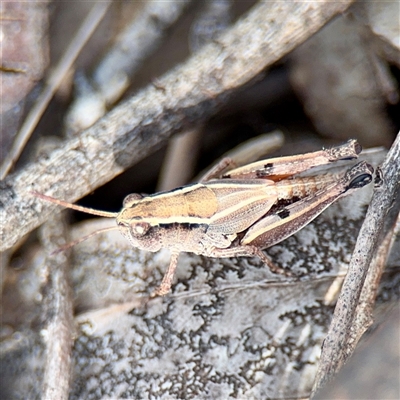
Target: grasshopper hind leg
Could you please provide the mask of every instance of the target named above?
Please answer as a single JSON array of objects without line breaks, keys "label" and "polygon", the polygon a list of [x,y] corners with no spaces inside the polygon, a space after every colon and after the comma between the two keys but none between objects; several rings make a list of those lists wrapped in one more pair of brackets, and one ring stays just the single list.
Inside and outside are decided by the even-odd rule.
[{"label": "grasshopper hind leg", "polygon": [[327,165],[340,160],[349,160],[357,158],[362,149],[359,143],[355,140],[350,140],[346,143],[329,149],[325,149],[309,153],[262,160],[233,169],[223,176],[224,178],[239,179],[259,178],[270,179],[277,181],[292,176],[319,166]]},{"label": "grasshopper hind leg", "polygon": [[277,266],[259,247],[251,245],[243,245],[245,246],[227,248],[225,249],[218,249],[214,248],[212,252],[208,256],[220,258],[243,257],[257,257],[274,273],[287,276],[293,276],[293,274],[289,272],[284,269]]}]

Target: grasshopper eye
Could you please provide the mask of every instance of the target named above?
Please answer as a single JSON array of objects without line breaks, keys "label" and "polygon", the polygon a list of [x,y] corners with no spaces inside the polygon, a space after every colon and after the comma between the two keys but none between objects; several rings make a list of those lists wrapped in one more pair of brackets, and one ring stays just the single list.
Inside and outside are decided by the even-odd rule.
[{"label": "grasshopper eye", "polygon": [[133,237],[141,237],[145,235],[148,231],[150,228],[150,224],[149,224],[145,222],[138,222],[133,224],[132,223],[130,231]]},{"label": "grasshopper eye", "polygon": [[372,181],[372,175],[368,174],[364,174],[357,177],[350,183],[349,187],[353,189],[358,188],[360,188],[368,184]]},{"label": "grasshopper eye", "polygon": [[373,167],[364,161],[357,164],[348,172],[347,176],[351,179],[348,188],[353,189],[360,188],[368,184],[372,181],[373,177],[372,175],[374,171]]},{"label": "grasshopper eye", "polygon": [[139,194],[134,193],[126,196],[123,201],[123,206],[124,208],[128,208],[132,206],[138,200],[142,199],[143,197],[143,196]]}]

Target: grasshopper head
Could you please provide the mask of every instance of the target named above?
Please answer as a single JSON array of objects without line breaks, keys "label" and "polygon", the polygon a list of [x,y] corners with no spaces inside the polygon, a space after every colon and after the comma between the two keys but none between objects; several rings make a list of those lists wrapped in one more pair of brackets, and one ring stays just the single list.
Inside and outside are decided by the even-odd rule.
[{"label": "grasshopper head", "polygon": [[151,225],[151,224],[145,221],[145,218],[135,215],[133,209],[124,207],[116,218],[117,225],[121,232],[130,242],[133,246],[140,249],[154,252],[160,250],[161,244],[156,231]]}]

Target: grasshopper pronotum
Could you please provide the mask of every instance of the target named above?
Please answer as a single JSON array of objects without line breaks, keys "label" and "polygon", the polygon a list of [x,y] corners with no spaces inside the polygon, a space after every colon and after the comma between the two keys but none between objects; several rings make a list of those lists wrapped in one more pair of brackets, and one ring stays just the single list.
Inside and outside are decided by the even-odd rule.
[{"label": "grasshopper pronotum", "polygon": [[128,195],[124,200],[122,210],[118,213],[103,212],[75,205],[37,193],[36,196],[63,206],[96,215],[116,218],[117,226],[134,247],[154,252],[167,247],[171,252],[170,264],[159,287],[153,295],[166,295],[171,287],[180,252],[190,252],[212,257],[257,256],[276,272],[284,272],[272,264],[262,250],[285,239],[305,226],[337,199],[350,192],[369,184],[372,180],[373,169],[367,162],[360,162],[341,175],[321,174],[302,178],[294,176],[314,167],[332,163],[336,161],[356,158],[361,151],[361,146],[353,139],[343,145],[307,154],[263,160],[230,170],[221,176],[216,169],[209,173],[199,182],[168,191],[146,196],[135,194]]}]

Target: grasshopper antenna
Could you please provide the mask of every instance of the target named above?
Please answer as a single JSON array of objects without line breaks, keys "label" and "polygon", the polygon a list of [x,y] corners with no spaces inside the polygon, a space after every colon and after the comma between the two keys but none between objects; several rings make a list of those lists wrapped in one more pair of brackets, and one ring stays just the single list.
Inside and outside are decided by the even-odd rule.
[{"label": "grasshopper antenna", "polygon": [[93,232],[78,239],[68,243],[63,246],[60,247],[56,250],[51,253],[51,255],[57,254],[66,250],[88,239],[93,236],[97,235],[97,234],[119,229],[119,228],[115,226],[116,227],[109,227],[100,229]]},{"label": "grasshopper antenna", "polygon": [[35,191],[30,192],[35,196],[42,199],[53,203],[61,206],[82,212],[84,212],[93,215],[109,218],[115,218],[119,215],[117,212],[111,212],[103,211],[77,205],[42,194]]},{"label": "grasshopper antenna", "polygon": [[[33,191],[32,194],[37,197],[42,199],[64,207],[94,215],[109,218],[116,218],[118,215],[118,213],[103,211],[81,206],[74,204],[61,200]],[[106,232],[114,230],[118,230],[118,227],[114,226],[116,227],[111,227],[100,229],[82,237],[74,241],[70,242],[51,253],[53,255],[59,253],[68,249],[80,243],[97,234]]]}]

